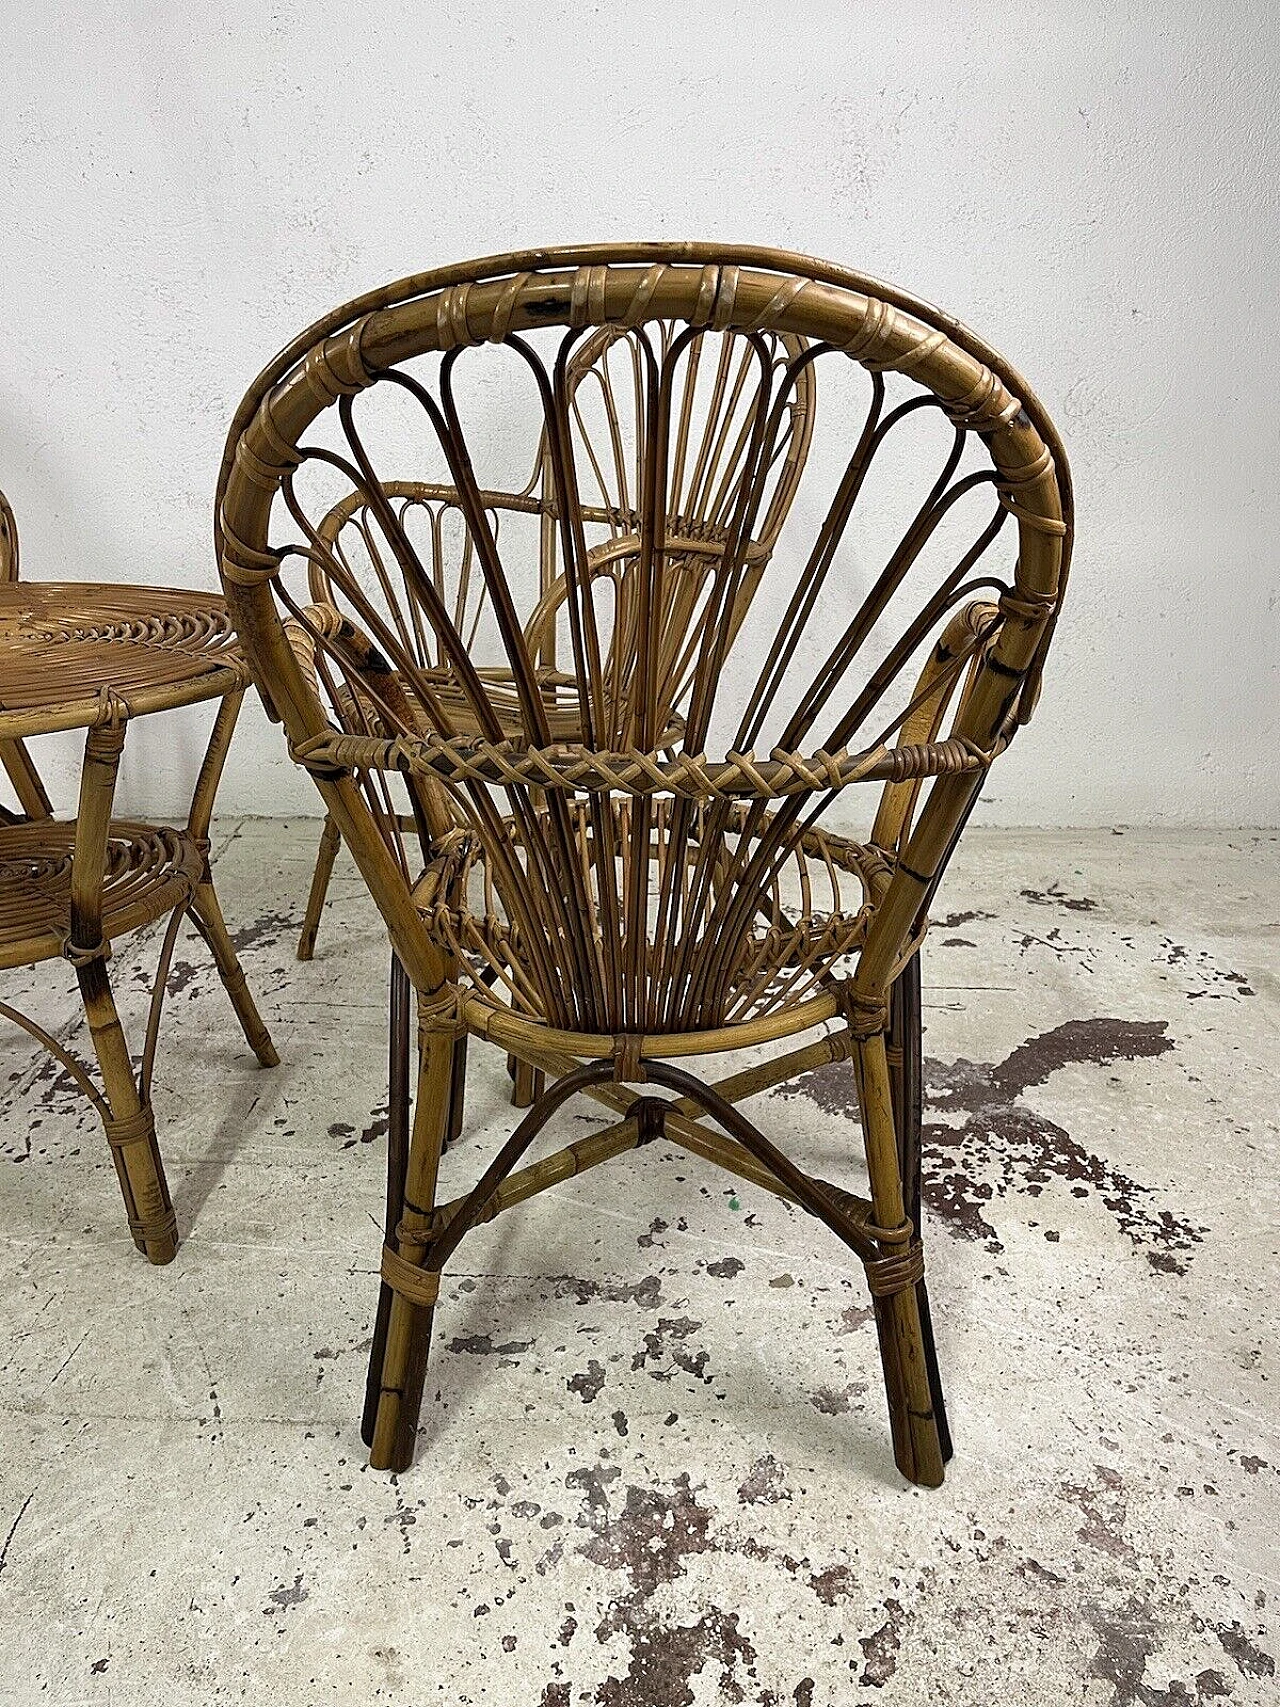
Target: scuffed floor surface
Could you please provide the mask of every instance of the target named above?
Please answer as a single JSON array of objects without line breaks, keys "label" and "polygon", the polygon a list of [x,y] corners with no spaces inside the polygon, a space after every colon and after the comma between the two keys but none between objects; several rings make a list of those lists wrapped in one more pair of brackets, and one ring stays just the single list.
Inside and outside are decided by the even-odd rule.
[{"label": "scuffed floor surface", "polygon": [[[379,1241],[385,1120],[384,937],[344,857],[312,966],[292,958],[317,826],[253,821],[221,828],[224,901],[284,1065],[264,1073],[247,1056],[198,942],[180,946],[155,1100],[185,1244],[172,1268],[151,1271],[131,1250],[102,1134],[58,1073],[10,1029],[1,1036],[4,1345],[0,1377],[0,1701],[17,1704],[492,1703],[496,1707],[1076,1703],[1112,1707],[1242,1706],[1280,1701],[1276,1670],[1275,1214],[1280,843],[1276,836],[971,835],[943,894],[926,952],[928,1259],[957,1453],[942,1491],[908,1489],[893,1468],[861,1271],[802,1214],[659,1143],[582,1178],[472,1236],[446,1279],[417,1466],[399,1479],[367,1470],[357,1432]],[[849,1070],[834,1068],[747,1106],[813,1170],[858,1183]],[[457,1191],[512,1121],[500,1058],[473,1043],[467,1132],[447,1159],[446,1190]],[[7,985],[82,1043],[62,969],[46,966]],[[112,964],[136,1027],[148,963],[128,944]],[[592,1105],[578,1103],[554,1130],[586,1132]]]}]

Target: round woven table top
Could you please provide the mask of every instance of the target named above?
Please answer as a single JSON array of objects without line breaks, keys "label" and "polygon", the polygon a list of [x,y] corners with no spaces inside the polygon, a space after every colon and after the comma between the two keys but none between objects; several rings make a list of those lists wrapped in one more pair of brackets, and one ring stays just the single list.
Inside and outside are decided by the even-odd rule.
[{"label": "round woven table top", "polygon": [[137,716],[222,696],[247,685],[248,677],[223,600],[216,594],[160,587],[104,583],[38,582],[0,585],[0,740],[88,726],[115,718]]}]

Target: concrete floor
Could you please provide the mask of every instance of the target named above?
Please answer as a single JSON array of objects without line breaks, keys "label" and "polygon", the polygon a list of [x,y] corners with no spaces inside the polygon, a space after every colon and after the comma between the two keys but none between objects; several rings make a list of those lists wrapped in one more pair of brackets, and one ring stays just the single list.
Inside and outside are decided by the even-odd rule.
[{"label": "concrete floor", "polygon": [[[151,1270],[132,1252],[101,1133],[56,1069],[10,1029],[1,1034],[4,1342],[0,1378],[0,1699],[7,1704],[488,1703],[509,1707],[1051,1703],[1146,1707],[1275,1702],[1275,1271],[1280,837],[971,833],[943,894],[925,957],[930,1273],[957,1453],[942,1491],[907,1489],[893,1469],[861,1272],[802,1214],[660,1144],[594,1172],[471,1236],[444,1288],[418,1466],[398,1479],[367,1470],[357,1431],[378,1249],[385,1107],[383,934],[344,858],[313,966],[292,959],[316,826],[251,821],[221,825],[223,898],[284,1065],[263,1073],[246,1054],[198,942],[180,947],[155,1102],[185,1245],[169,1270]],[[759,1121],[826,1177],[858,1179],[848,1069],[832,1069],[751,1104]],[[468,1129],[447,1160],[446,1190],[458,1190],[512,1119],[499,1057],[473,1044]],[[48,966],[6,982],[67,1037],[79,1034],[60,968]],[[127,944],[114,971],[136,1017],[148,963]],[[560,1128],[587,1130],[585,1103]]]}]

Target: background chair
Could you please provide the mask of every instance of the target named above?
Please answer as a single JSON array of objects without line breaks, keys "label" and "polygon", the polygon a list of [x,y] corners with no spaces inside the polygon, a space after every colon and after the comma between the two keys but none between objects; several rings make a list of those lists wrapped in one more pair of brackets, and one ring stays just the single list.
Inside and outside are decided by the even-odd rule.
[{"label": "background chair", "polygon": [[[779,252],[694,245],[623,245],[513,255],[418,276],[343,308],[284,351],[240,406],[221,475],[218,538],[224,583],[252,670],[355,856],[418,997],[419,1071],[411,1141],[389,1155],[388,1221],[364,1428],[375,1466],[410,1463],[441,1272],[467,1230],[538,1191],[660,1135],[802,1205],[862,1259],[873,1297],[896,1460],[908,1479],[935,1486],[950,1450],[929,1316],[919,1224],[919,949],[930,901],[990,766],[1031,711],[1064,583],[1072,520],[1068,474],[1053,427],[1021,378],[969,332],[913,299],[846,270]],[[715,554],[673,651],[667,626],[679,579],[680,377],[692,351],[734,337],[756,364],[743,453]],[[574,352],[602,329],[633,348],[638,398],[635,499],[611,575],[594,574],[585,470],[568,373]],[[869,1191],[808,1176],[742,1113],[741,1100],[806,1068],[849,1058],[862,1118]],[[455,1117],[457,1041],[467,1033],[486,1037],[554,1079],[461,1199],[435,1204],[439,1150]],[[518,418],[543,450],[564,592],[548,610],[545,559],[494,527],[486,477]],[[379,474],[379,456],[402,458],[410,430],[461,510],[467,541],[444,588]],[[809,464],[759,584],[742,600],[799,377],[821,362],[828,453]],[[372,593],[323,527],[335,478],[358,493],[391,575]],[[617,1125],[521,1166],[543,1124],[577,1091],[618,1111]],[[835,1025],[812,1042],[708,1084],[674,1063]],[[868,832],[859,841],[820,822],[854,814],[861,782],[882,785]],[[878,489],[878,468],[897,446],[909,473]],[[406,790],[408,814],[385,810],[389,783]],[[980,565],[1003,533],[1002,574]]]},{"label": "background chair", "polygon": [[[52,809],[44,784],[24,742],[17,740],[2,740],[0,744],[0,760],[12,786],[20,811],[16,816],[0,806],[0,821],[36,820],[50,817]],[[19,537],[15,516],[5,494],[0,491],[0,584],[13,584],[19,580]]]}]

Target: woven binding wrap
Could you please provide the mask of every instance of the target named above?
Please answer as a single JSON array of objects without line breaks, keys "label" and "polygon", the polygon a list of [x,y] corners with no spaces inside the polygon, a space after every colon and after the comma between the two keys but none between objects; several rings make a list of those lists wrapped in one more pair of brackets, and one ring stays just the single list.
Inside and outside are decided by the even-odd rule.
[{"label": "woven binding wrap", "polygon": [[149,1104],[130,1115],[104,1122],[106,1137],[111,1148],[117,1150],[137,1142],[149,1142],[154,1136],[155,1130],[154,1113]]},{"label": "woven binding wrap", "polygon": [[423,1308],[432,1308],[438,1299],[441,1277],[439,1271],[427,1270],[406,1260],[390,1247],[385,1245],[382,1250],[381,1273],[383,1280],[410,1304]]},{"label": "woven binding wrap", "polygon": [[873,1297],[886,1297],[906,1290],[921,1281],[924,1275],[924,1260],[922,1243],[914,1238],[905,1248],[866,1262],[865,1267],[870,1292]]}]

